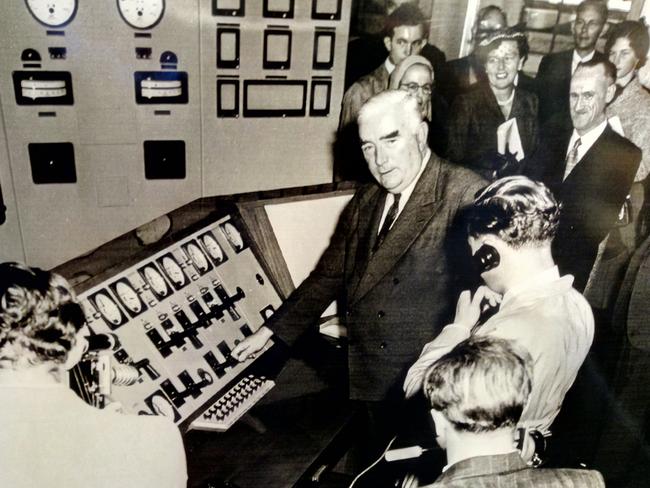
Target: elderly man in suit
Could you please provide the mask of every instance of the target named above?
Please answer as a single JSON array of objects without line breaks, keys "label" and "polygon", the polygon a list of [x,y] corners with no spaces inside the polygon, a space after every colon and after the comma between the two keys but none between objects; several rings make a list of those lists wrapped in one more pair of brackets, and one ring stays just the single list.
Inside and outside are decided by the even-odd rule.
[{"label": "elderly man in suit", "polygon": [[598,247],[615,223],[628,194],[641,159],[641,151],[628,140],[616,133],[608,123],[604,109],[615,94],[616,68],[607,60],[599,61],[595,59],[579,65],[571,80],[570,91],[570,113],[573,129],[560,119],[555,119],[544,128],[542,135],[542,149],[524,169],[524,173],[547,184],[563,205],[562,217],[554,245],[554,256],[562,272],[572,274],[575,278],[574,286],[580,291],[584,289],[597,255]]},{"label": "elderly man in suit", "polygon": [[[440,159],[427,147],[427,129],[416,99],[404,91],[386,91],[367,101],[359,115],[359,131],[364,156],[376,183],[362,186],[346,207],[328,247],[313,272],[293,293],[268,323],[233,349],[234,357],[241,359],[258,352],[274,333],[290,345],[308,328],[315,326],[320,315],[331,301],[338,297],[348,330],[349,397],[369,403],[395,404],[402,400],[401,385],[407,368],[416,359],[423,344],[438,333],[450,310],[454,276],[447,247],[450,242],[450,228],[458,212],[485,183],[477,174]],[[455,251],[462,254],[464,247],[458,246]],[[389,425],[395,419],[387,418]]]},{"label": "elderly man in suit", "polygon": [[574,49],[545,55],[540,63],[536,79],[540,110],[539,112],[540,120],[543,123],[556,114],[562,114],[568,121],[569,115],[569,89],[572,75],[580,64],[592,60],[605,60],[606,56],[595,49],[598,39],[602,32],[607,20],[608,15],[607,2],[596,0],[584,0],[577,8],[575,20],[572,27],[574,42]]},{"label": "elderly man in suit", "polygon": [[466,487],[555,487],[594,488],[605,486],[602,476],[596,471],[572,469],[534,469],[523,461],[513,443],[517,423],[524,410],[535,379],[532,373],[533,360],[527,352],[510,341],[493,337],[473,337],[461,343],[431,366],[425,375],[424,390],[431,407],[431,415],[436,426],[437,442],[446,449],[448,466],[433,484],[421,488]]}]

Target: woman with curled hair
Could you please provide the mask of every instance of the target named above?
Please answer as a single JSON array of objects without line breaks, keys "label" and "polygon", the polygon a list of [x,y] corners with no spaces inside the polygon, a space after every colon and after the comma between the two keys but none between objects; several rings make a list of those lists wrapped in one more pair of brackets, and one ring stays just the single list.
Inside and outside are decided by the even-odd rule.
[{"label": "woman with curled hair", "polygon": [[619,116],[625,137],[629,139],[643,151],[641,164],[635,177],[635,181],[642,181],[650,172],[650,137],[648,137],[648,127],[650,123],[650,93],[640,84],[637,73],[640,68],[645,65],[650,42],[648,29],[643,23],[638,21],[626,20],[614,26],[608,37],[604,51],[616,68],[616,79],[617,91],[613,100],[607,107],[607,117]]},{"label": "woman with curled hair", "polygon": [[0,485],[15,488],[42,486],[71,488],[133,486],[148,488],[178,488],[186,486],[185,455],[179,431],[168,419],[160,417],[141,417],[97,409],[83,402],[66,384],[65,363],[75,351],[85,319],[71,286],[61,276],[17,263],[1,263],[0,268],[0,399]]},{"label": "woman with curled hair", "polygon": [[438,156],[444,157],[446,153],[447,139],[447,130],[446,132],[448,108],[446,101],[439,94],[435,86],[434,71],[432,65],[427,59],[419,55],[410,55],[398,64],[391,75],[389,82],[389,89],[406,91],[416,98],[423,118],[429,126],[428,138],[429,146]]},{"label": "woman with curled hair", "polygon": [[0,268],[0,375],[8,369],[14,372],[44,366],[47,371],[59,375],[59,367],[65,363],[69,353],[76,341],[76,335],[83,325],[85,320],[81,308],[75,301],[74,292],[61,276],[17,263],[1,263]]},{"label": "woman with curled hair", "polygon": [[[528,54],[528,45],[526,36],[522,33],[509,30],[496,32],[481,41],[475,51],[476,55],[483,66],[486,76],[469,91],[458,96],[451,107],[449,126],[448,158],[452,161],[470,168],[492,181],[500,177],[518,173],[522,164],[521,159],[533,153],[537,142],[537,126],[538,104],[536,95],[518,86],[518,76]],[[517,152],[515,148],[509,148],[503,155],[499,153],[497,130],[502,124],[511,119],[515,119],[524,154]]]}]

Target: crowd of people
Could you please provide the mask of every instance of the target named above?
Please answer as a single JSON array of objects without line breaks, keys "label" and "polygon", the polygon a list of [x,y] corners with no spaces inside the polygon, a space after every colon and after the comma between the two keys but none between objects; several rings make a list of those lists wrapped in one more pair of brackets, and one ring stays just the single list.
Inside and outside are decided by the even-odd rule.
[{"label": "crowd of people", "polygon": [[[529,52],[525,33],[508,27],[505,14],[494,5],[480,10],[472,35],[475,50],[468,56],[445,64],[443,52],[427,43],[424,17],[412,3],[403,4],[389,15],[380,44],[385,58],[349,86],[344,97],[339,131],[348,176],[365,181],[345,208],[329,244],[314,270],[263,327],[233,348],[232,356],[240,361],[258,354],[273,335],[292,348],[332,301],[337,299],[347,335],[349,397],[365,416],[349,455],[352,474],[358,473],[380,455],[403,426],[414,423],[413,408],[432,418],[435,429],[427,434],[446,450],[447,466],[427,466],[436,473],[432,484],[418,478],[419,468],[405,474],[401,486],[525,486],[580,487],[646,486],[648,460],[646,389],[647,341],[625,344],[624,368],[612,368],[612,353],[592,355],[616,342],[606,340],[616,329],[613,297],[630,257],[646,240],[648,226],[643,212],[650,162],[648,155],[650,96],[636,74],[648,57],[648,29],[642,22],[626,21],[610,28],[604,54],[595,49],[609,16],[604,1],[584,0],[577,8],[573,25],[574,49],[545,56],[534,79],[522,72]],[[84,318],[69,286],[60,276],[14,263],[0,264],[0,390],[5,398],[0,413],[5,425],[1,445],[16,447],[0,457],[0,477],[12,486],[84,486],[89,456],[105,460],[106,486],[182,486],[187,478],[179,432],[162,418],[136,418],[92,409],[63,387],[61,372],[78,339]],[[586,385],[580,401],[600,408],[582,411],[568,399],[578,383]],[[584,422],[557,423],[568,408]],[[608,413],[608,405],[615,406],[608,426],[593,412]],[[621,412],[628,394],[635,402],[634,412]],[[587,429],[592,443],[572,444]],[[594,383],[579,378],[585,369],[597,375]],[[117,458],[109,454],[120,450],[140,454]],[[617,391],[616,378],[622,375],[627,382]],[[602,426],[607,444],[598,446]]]},{"label": "crowd of people", "polygon": [[[529,49],[525,30],[508,26],[505,12],[493,5],[480,10],[472,32],[473,51],[468,56],[445,63],[442,51],[428,43],[426,21],[414,2],[402,3],[389,14],[382,35],[364,43],[377,63],[346,83],[335,153],[338,177],[365,182],[347,207],[318,266],[282,307],[270,323],[234,349],[237,356],[256,352],[273,334],[292,345],[334,298],[339,300],[347,327],[350,398],[360,403],[367,415],[363,446],[369,463],[398,429],[395,419],[412,418],[400,413],[406,399],[421,398],[428,371],[463,344],[483,336],[503,339],[524,349],[533,362],[530,395],[514,423],[520,433],[520,458],[535,465],[593,466],[598,454],[615,453],[617,467],[648,464],[647,443],[639,433],[614,445],[599,445],[603,417],[610,418],[617,358],[611,316],[628,260],[647,236],[647,218],[643,210],[647,188],[647,152],[650,94],[637,76],[648,55],[648,29],[642,21],[612,22],[606,33],[605,53],[596,50],[608,22],[608,8],[603,0],[585,0],[577,6],[571,27],[574,49],[544,55],[535,78],[524,73]],[[642,486],[646,479],[624,468],[603,474],[611,486]],[[548,482],[548,486],[602,486],[602,478],[590,472],[574,481]],[[636,395],[635,428],[644,433],[644,397]],[[444,474],[434,486],[476,486],[472,482],[448,481]],[[348,65],[356,66],[359,45],[348,50]],[[569,398],[569,422],[560,415],[565,397]],[[473,400],[490,402],[489,391]],[[579,398],[570,395],[572,384],[578,385]],[[499,466],[516,470],[518,465],[507,462]],[[466,266],[471,255],[475,273]]]}]

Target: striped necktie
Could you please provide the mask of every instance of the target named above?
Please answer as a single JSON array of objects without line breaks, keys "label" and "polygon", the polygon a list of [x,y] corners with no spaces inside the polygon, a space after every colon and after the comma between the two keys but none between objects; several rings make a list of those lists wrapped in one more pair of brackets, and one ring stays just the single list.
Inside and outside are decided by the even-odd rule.
[{"label": "striped necktie", "polygon": [[578,162],[578,149],[582,143],[580,138],[577,138],[572,148],[567,155],[566,160],[565,170],[564,174],[563,181],[566,179]]},{"label": "striped necktie", "polygon": [[395,221],[397,217],[399,208],[399,202],[402,194],[394,194],[394,200],[387,213],[386,217],[382,226],[378,234],[373,248],[373,252],[376,252],[384,240]]}]

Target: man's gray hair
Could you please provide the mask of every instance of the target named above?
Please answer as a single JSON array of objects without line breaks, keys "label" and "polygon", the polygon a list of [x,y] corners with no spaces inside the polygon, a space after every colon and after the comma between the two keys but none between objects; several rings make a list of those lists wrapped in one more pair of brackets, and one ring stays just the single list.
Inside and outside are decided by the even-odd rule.
[{"label": "man's gray hair", "polygon": [[360,128],[365,120],[373,118],[392,109],[401,111],[407,122],[408,127],[415,131],[417,127],[423,120],[419,105],[416,99],[407,92],[402,90],[387,90],[376,95],[369,99],[360,109],[357,121]]}]

